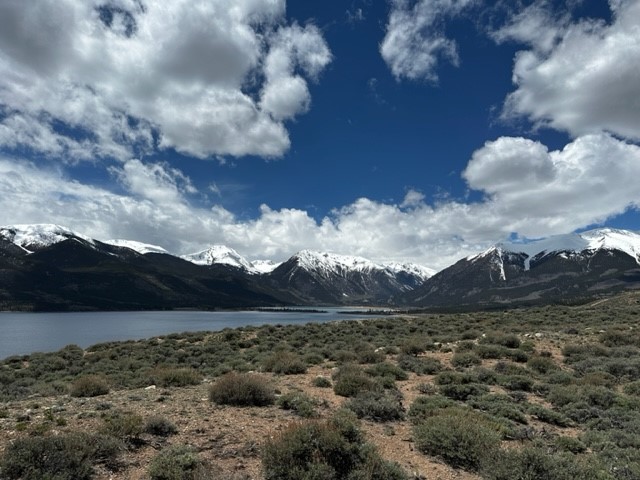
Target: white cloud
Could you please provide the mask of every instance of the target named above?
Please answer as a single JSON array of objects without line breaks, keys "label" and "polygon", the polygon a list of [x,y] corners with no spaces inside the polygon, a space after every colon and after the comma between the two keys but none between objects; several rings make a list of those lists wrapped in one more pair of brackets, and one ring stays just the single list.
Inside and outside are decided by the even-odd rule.
[{"label": "white cloud", "polygon": [[511,15],[506,24],[494,31],[489,32],[490,36],[498,43],[513,41],[529,44],[538,50],[547,53],[553,49],[569,22],[569,14],[554,15],[548,0],[538,0],[525,8]]},{"label": "white cloud", "polygon": [[[22,146],[48,155],[77,160],[100,157],[113,157],[125,160],[158,148],[173,147],[180,152],[202,158],[218,155],[242,156],[252,154],[268,157],[279,157],[289,148],[290,142],[284,121],[307,111],[311,102],[306,79],[315,80],[332,58],[321,32],[316,27],[285,24],[285,0],[176,0],[171,2],[126,0],[97,1],[45,0],[34,2],[8,0],[0,3],[0,146],[11,148]],[[270,58],[279,55],[284,66],[276,77],[272,76]],[[261,89],[267,98],[259,102],[255,98]],[[159,146],[154,139],[154,130],[160,138]]]},{"label": "white cloud", "polygon": [[640,147],[620,141],[606,134],[582,136],[558,151],[550,151],[543,145],[526,139],[505,137],[490,142],[475,152],[463,175],[470,188],[485,193],[485,198],[472,204],[449,198],[430,205],[421,192],[410,189],[400,203],[387,203],[361,198],[336,210],[318,222],[307,211],[293,208],[276,210],[262,204],[257,219],[243,220],[217,204],[209,208],[197,207],[189,200],[198,193],[187,176],[168,165],[131,161],[111,170],[124,192],[119,193],[71,180],[58,170],[49,170],[15,159],[0,159],[0,224],[25,223],[58,223],[99,239],[124,238],[160,245],[176,253],[190,253],[215,243],[227,244],[248,257],[283,260],[300,249],[307,248],[360,255],[377,260],[413,261],[434,268],[444,268],[462,257],[480,250],[517,232],[520,236],[535,237],[566,233],[585,226],[601,222],[630,208],[640,208]]},{"label": "white cloud", "polygon": [[519,52],[516,57],[513,75],[513,80],[517,88],[506,100],[503,114],[505,118],[524,116],[537,124],[568,132],[574,136],[606,131],[631,140],[640,140],[640,68],[640,0],[618,0],[609,2],[614,16],[610,25],[602,21],[586,20],[560,27],[542,27],[543,49],[534,32],[536,26],[543,22],[546,14],[543,10],[525,11],[502,31],[504,38],[512,38],[533,45],[533,50]]},{"label": "white cloud", "polygon": [[445,60],[457,66],[459,59],[456,42],[445,35],[442,23],[445,19],[458,15],[466,8],[475,3],[475,0],[391,0],[392,6],[386,28],[386,34],[380,46],[380,52],[396,79],[423,80],[434,82],[438,80],[437,68],[441,60]]},{"label": "white cloud", "polygon": [[[601,222],[630,208],[639,208],[640,186],[636,180],[640,174],[640,147],[617,140],[607,134],[595,134],[581,137],[570,143],[562,150],[550,152],[541,144],[520,138],[501,138],[493,142],[489,142],[481,149],[475,152],[463,175],[472,189],[485,191],[488,196],[483,205],[490,218],[506,221],[510,231],[532,237],[569,232],[588,225]],[[493,227],[505,231],[498,224]]]}]

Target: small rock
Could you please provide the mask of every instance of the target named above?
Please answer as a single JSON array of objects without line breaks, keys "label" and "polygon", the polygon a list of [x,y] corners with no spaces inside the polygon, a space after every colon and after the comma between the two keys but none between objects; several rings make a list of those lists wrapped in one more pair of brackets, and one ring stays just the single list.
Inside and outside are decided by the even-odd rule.
[{"label": "small rock", "polygon": [[155,390],[157,388],[156,385],[152,385],[145,387],[145,390]]}]

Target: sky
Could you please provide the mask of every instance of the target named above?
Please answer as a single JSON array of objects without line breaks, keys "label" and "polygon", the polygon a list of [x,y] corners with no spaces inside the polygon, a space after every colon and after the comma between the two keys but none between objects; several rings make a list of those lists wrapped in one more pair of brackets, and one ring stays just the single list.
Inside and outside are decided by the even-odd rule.
[{"label": "sky", "polygon": [[0,0],[0,224],[56,223],[101,240],[120,238],[158,245],[176,254],[193,253],[214,244],[226,244],[248,258],[282,261],[304,248],[387,261],[415,262],[438,270],[501,241],[534,239],[604,226],[640,231],[640,0],[172,0]]}]

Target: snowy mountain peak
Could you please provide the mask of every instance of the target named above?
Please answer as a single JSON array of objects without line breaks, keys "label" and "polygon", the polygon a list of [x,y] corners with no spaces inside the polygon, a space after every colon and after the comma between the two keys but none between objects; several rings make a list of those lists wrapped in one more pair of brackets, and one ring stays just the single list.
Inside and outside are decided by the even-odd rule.
[{"label": "snowy mountain peak", "polygon": [[86,236],[72,231],[68,228],[53,224],[18,224],[0,227],[0,237],[17,245],[29,253],[33,253],[35,251],[75,237],[94,244],[94,240]]},{"label": "snowy mountain peak", "polygon": [[312,271],[317,271],[321,273],[337,272],[342,271],[351,271],[364,272],[382,268],[364,257],[340,255],[326,252],[321,252],[309,250],[302,250],[294,255],[292,259],[296,261],[301,268]]},{"label": "snowy mountain peak", "polygon": [[435,270],[421,265],[410,263],[387,262],[382,264],[383,267],[387,269],[396,274],[404,272],[414,275],[424,280],[426,280],[436,274],[438,272]]},{"label": "snowy mountain peak", "polygon": [[169,254],[169,252],[163,248],[159,246],[129,240],[117,239],[113,239],[102,242],[111,246],[122,247],[128,248],[137,252],[144,255],[150,253]]},{"label": "snowy mountain peak", "polygon": [[250,261],[247,260],[233,249],[223,245],[213,245],[207,249],[193,254],[185,255],[180,257],[197,265],[205,265],[222,264],[231,266],[255,274],[259,272]]},{"label": "snowy mountain peak", "polygon": [[271,272],[281,265],[281,262],[275,262],[271,260],[252,260],[251,263],[256,271],[261,274],[265,274]]},{"label": "snowy mountain peak", "polygon": [[421,280],[424,281],[434,275],[436,271],[432,269],[419,265],[408,263],[389,262],[385,263],[376,263],[368,259],[357,256],[341,255],[332,253],[309,250],[302,250],[291,258],[297,262],[298,266],[308,271],[316,272],[326,277],[330,274],[337,274],[342,275],[348,272],[364,273],[379,272],[383,273],[391,277],[395,277],[400,274],[408,274]]},{"label": "snowy mountain peak", "polygon": [[467,260],[473,262],[493,254],[499,257],[510,254],[523,254],[527,257],[524,262],[525,270],[529,270],[531,258],[542,257],[555,253],[563,252],[573,255],[579,255],[588,252],[595,252],[600,250],[621,251],[632,257],[640,264],[640,234],[630,231],[605,228],[583,232],[579,234],[575,233],[563,235],[558,235],[538,240],[519,242],[506,242],[497,244],[481,253],[467,257]]}]

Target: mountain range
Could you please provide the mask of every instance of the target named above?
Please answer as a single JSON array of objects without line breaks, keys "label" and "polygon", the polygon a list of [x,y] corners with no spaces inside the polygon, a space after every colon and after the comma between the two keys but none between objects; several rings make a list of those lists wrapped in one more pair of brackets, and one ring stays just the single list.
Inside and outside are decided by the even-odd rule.
[{"label": "mountain range", "polygon": [[622,290],[640,288],[640,234],[629,231],[604,228],[576,234],[556,236],[532,242],[498,244],[481,253],[464,258],[428,279],[423,285],[401,297],[399,303],[419,307],[443,306],[447,307],[515,305],[585,301],[599,295],[612,293]]},{"label": "mountain range", "polygon": [[302,250],[281,264],[265,260],[248,260],[230,247],[216,245],[197,253],[177,257],[161,247],[128,240],[96,240],[56,225],[13,225],[0,228],[0,309],[51,310],[140,309],[189,308],[200,309],[300,305],[390,305],[419,308],[460,308],[585,301],[599,295],[640,287],[640,234],[624,230],[602,229],[533,241],[497,244],[483,252],[465,258],[439,272],[416,264],[376,263],[361,257]]},{"label": "mountain range", "polygon": [[265,260],[249,261],[229,247],[215,245],[204,251],[181,257],[174,256],[161,247],[128,240],[96,240],[55,224],[0,226],[0,309],[57,310],[191,308],[242,308],[251,306],[387,304],[400,294],[414,289],[435,272],[422,266],[393,264],[381,265],[362,258],[309,251],[299,252],[281,265]]}]

